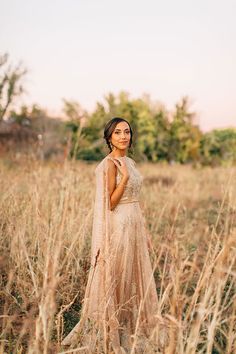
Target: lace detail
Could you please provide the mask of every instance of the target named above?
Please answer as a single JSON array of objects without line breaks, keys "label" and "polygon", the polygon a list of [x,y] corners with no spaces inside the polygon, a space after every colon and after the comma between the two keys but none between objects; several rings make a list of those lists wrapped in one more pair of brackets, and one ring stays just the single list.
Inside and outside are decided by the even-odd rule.
[{"label": "lace detail", "polygon": [[[122,197],[120,200],[119,204],[126,202],[133,201],[137,201],[139,200],[140,192],[142,185],[143,181],[143,177],[140,172],[136,169],[134,160],[128,157],[117,158],[121,159],[125,158],[126,163],[129,174],[129,179],[125,187],[125,189]],[[119,184],[122,177],[122,176],[118,169],[117,168],[116,185],[118,185]]]}]

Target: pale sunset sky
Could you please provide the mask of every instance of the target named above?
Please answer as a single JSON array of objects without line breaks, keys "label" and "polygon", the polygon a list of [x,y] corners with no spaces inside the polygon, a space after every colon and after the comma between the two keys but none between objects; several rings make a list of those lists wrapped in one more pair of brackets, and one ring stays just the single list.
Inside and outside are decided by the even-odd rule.
[{"label": "pale sunset sky", "polygon": [[236,127],[236,0],[164,0],[118,0],[92,0],[2,0],[0,8],[0,53],[8,52],[13,63],[18,63],[21,59],[29,71],[25,83],[27,94],[22,97],[22,102],[27,104],[36,103],[54,113],[59,113],[62,108],[62,98],[77,100],[82,107],[90,111],[94,109],[97,101],[103,101],[103,97],[110,92],[117,94],[122,90],[130,92],[132,99],[146,93],[150,94],[152,100],[160,101],[170,110],[174,110],[174,105],[185,95],[189,96],[191,104],[190,108],[197,113],[197,122],[204,131],[220,127]]}]

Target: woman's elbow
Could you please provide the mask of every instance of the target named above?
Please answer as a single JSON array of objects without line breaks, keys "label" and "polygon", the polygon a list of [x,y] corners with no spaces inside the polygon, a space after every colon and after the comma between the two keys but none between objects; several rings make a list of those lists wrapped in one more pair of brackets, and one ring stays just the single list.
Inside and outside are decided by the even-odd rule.
[{"label": "woman's elbow", "polygon": [[112,210],[116,207],[115,206],[110,204],[109,210],[112,211],[114,211]]},{"label": "woman's elbow", "polygon": [[114,204],[114,202],[110,200],[109,207],[110,212],[111,211],[115,208],[116,204]]}]

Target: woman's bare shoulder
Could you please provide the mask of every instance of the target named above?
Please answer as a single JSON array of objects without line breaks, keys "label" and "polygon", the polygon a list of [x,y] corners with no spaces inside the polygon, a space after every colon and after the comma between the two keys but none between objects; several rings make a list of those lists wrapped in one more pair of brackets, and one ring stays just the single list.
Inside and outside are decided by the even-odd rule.
[{"label": "woman's bare shoulder", "polygon": [[107,165],[109,170],[116,171],[117,167],[116,166],[113,158],[109,157],[107,159]]}]

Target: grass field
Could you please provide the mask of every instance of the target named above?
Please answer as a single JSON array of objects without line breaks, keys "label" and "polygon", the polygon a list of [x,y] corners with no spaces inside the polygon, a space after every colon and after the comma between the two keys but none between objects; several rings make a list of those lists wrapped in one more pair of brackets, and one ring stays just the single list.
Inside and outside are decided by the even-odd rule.
[{"label": "grass field", "polygon": [[[1,323],[0,353],[58,353],[63,352],[60,346],[61,340],[78,321],[89,268],[90,254],[90,243],[95,184],[93,172],[95,165],[80,162],[48,163],[27,160],[23,161],[0,160],[0,246],[0,264],[1,268],[0,293],[0,317]],[[201,168],[195,169],[190,166],[167,166],[147,164],[139,164],[139,168],[144,177],[141,200],[153,246],[150,255],[155,271],[155,276],[159,300],[159,317],[168,330],[169,341],[162,353],[236,353],[236,168]]]}]

